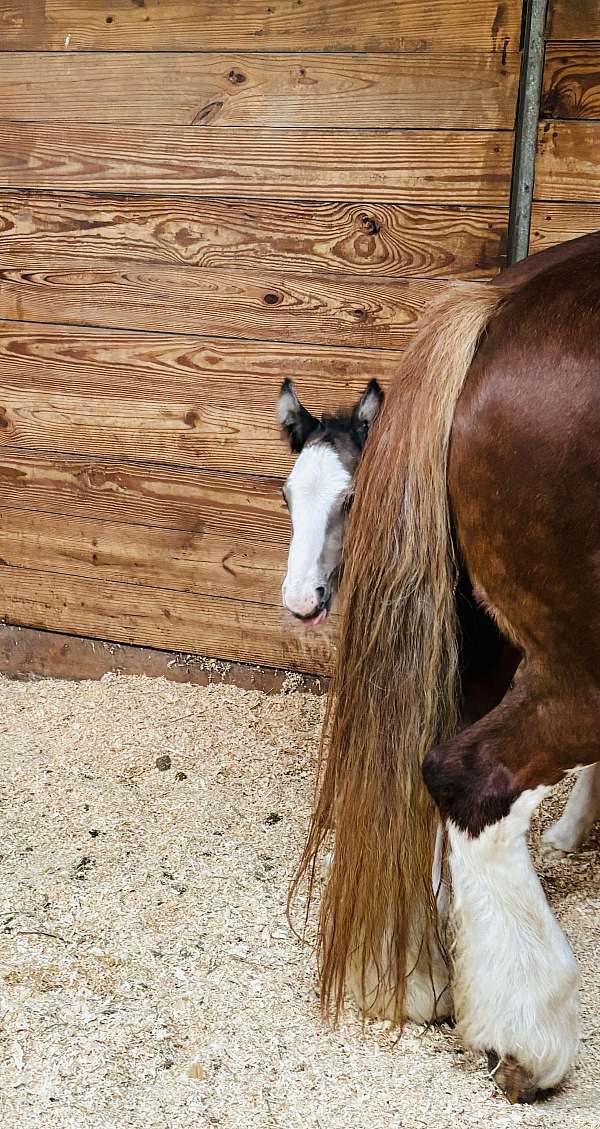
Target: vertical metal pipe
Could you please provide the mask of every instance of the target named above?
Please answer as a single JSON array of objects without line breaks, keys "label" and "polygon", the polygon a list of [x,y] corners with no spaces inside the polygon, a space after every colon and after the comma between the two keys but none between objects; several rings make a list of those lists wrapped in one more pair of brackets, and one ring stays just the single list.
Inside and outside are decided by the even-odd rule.
[{"label": "vertical metal pipe", "polygon": [[524,31],[516,125],[508,236],[508,262],[512,263],[526,257],[528,252],[535,168],[536,148],[544,58],[544,32],[547,0],[525,0]]}]

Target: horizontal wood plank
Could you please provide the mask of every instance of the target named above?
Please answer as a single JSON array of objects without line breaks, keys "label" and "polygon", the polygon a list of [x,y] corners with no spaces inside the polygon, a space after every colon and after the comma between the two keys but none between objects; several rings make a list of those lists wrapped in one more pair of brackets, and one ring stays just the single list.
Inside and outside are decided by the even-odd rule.
[{"label": "horizontal wood plank", "polygon": [[[289,545],[289,518],[280,494],[280,480],[246,475],[210,473],[144,463],[124,463],[4,447],[0,448],[0,506],[78,518],[83,515],[94,520],[135,524],[226,539],[274,543],[281,551]],[[291,468],[292,458],[286,458],[286,469]]]},{"label": "horizontal wood plank", "polygon": [[392,348],[402,348],[422,323],[423,313],[447,285],[444,281],[399,279],[391,280],[309,278],[267,273],[257,274],[190,268],[97,265],[93,269],[73,260],[69,268],[46,269],[37,256],[23,269],[0,269],[0,318],[118,328],[320,344]]},{"label": "horizontal wood plank", "polygon": [[281,602],[281,587],[286,565],[286,550],[270,541],[234,540],[199,532],[176,531],[114,522],[91,520],[87,517],[71,518],[59,515],[2,508],[0,512],[0,560],[8,565],[76,576],[248,601],[279,606]]},{"label": "horizontal wood plank", "polygon": [[277,475],[288,473],[289,457],[279,437],[273,406],[283,377],[297,378],[300,394],[313,410],[327,410],[358,395],[372,376],[386,386],[398,371],[401,353],[394,351],[265,344],[50,326],[43,327],[5,322],[0,324],[0,444],[50,452],[57,451],[220,470]]},{"label": "horizontal wood plank", "polygon": [[572,239],[600,230],[600,202],[596,204],[561,203],[553,204],[534,202],[532,213],[529,253],[534,253]]},{"label": "horizontal wood plank", "polygon": [[266,414],[254,415],[244,404],[236,414],[220,405],[207,406],[196,401],[196,407],[173,399],[150,402],[119,397],[82,396],[47,392],[36,386],[30,389],[3,391],[0,409],[0,426],[3,434],[12,446],[49,451],[61,451],[128,459],[146,459],[168,464],[213,469],[251,471],[258,468],[268,474],[280,475],[285,460],[276,436],[276,424],[269,422]]},{"label": "horizontal wood plank", "polygon": [[45,677],[76,680],[99,679],[110,673],[164,678],[170,681],[198,685],[225,684],[268,693],[305,693],[324,694],[328,679],[319,676],[294,674],[291,679],[287,671],[234,662],[223,662],[184,652],[159,651],[152,648],[105,642],[101,640],[24,627],[15,627],[0,623],[0,669],[3,675],[17,679]]},{"label": "horizontal wood plank", "polygon": [[560,43],[550,44],[546,47],[541,116],[547,118],[572,119],[600,119],[600,39],[597,43],[576,44]]},{"label": "horizontal wood plank", "polygon": [[573,121],[540,123],[539,129],[534,192],[536,200],[597,202],[600,198],[600,123]]},{"label": "horizontal wood plank", "polygon": [[412,49],[418,52],[433,44],[445,49],[477,46],[501,51],[506,47],[517,51],[521,16],[519,0],[499,4],[494,0],[434,0],[345,0],[281,0],[269,6],[262,0],[238,0],[223,6],[210,0],[144,0],[144,4],[125,0],[35,0],[0,0],[0,23],[6,48],[85,50],[229,51],[318,50],[383,51]]},{"label": "horizontal wood plank", "polygon": [[512,128],[519,71],[519,54],[504,55],[490,51],[453,53],[407,51],[396,55],[299,55],[127,53],[96,54],[0,52],[0,118],[9,120],[184,125],[326,127]]},{"label": "horizontal wood plank", "polygon": [[597,0],[549,0],[546,24],[546,36],[548,40],[587,40],[600,39],[600,6]]},{"label": "horizontal wood plank", "polygon": [[82,578],[0,565],[0,619],[9,624],[71,633],[171,650],[185,650],[222,658],[324,674],[330,673],[332,655],[332,626],[312,632],[295,626],[280,608],[244,602]]},{"label": "horizontal wood plank", "polygon": [[70,262],[75,258],[107,258],[118,261],[233,269],[238,271],[275,270],[306,274],[338,273],[364,275],[482,278],[491,276],[505,262],[507,208],[409,207],[380,203],[366,208],[359,203],[254,201],[118,198],[23,191],[14,193],[0,190],[0,255],[5,263],[26,266],[33,256],[48,256],[47,262]]},{"label": "horizontal wood plank", "polygon": [[0,122],[0,182],[4,187],[136,193],[150,192],[165,195],[254,197],[282,199],[332,199],[416,203],[506,204],[509,197],[513,140],[512,133],[493,131],[393,130],[328,130],[225,128],[198,129],[177,127],[107,126]]},{"label": "horizontal wood plank", "polygon": [[[242,403],[254,412],[263,412],[285,377],[297,378],[302,396],[314,411],[330,410],[363,390],[365,377],[374,376],[386,385],[397,372],[402,355],[399,351],[337,348],[201,338],[189,335],[164,335],[66,326],[19,324],[0,320],[0,388],[20,390],[36,387],[41,391],[85,396],[91,390],[98,399],[127,398],[148,403],[154,398],[173,398],[222,403],[235,411]],[[451,284],[468,294],[470,283]]]}]

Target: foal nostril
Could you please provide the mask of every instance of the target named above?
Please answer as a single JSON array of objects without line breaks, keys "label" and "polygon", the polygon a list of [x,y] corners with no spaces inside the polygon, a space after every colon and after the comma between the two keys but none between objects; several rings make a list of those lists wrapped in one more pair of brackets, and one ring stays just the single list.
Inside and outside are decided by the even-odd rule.
[{"label": "foal nostril", "polygon": [[321,586],[315,589],[315,593],[317,606],[321,606],[324,602],[325,596],[325,588]]}]

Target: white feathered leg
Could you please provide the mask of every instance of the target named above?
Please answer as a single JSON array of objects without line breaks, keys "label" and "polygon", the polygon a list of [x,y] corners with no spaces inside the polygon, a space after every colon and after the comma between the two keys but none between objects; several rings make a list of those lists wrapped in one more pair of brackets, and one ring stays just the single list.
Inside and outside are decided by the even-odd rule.
[{"label": "white feathered leg", "polygon": [[563,813],[559,820],[547,829],[542,838],[543,847],[548,853],[555,852],[560,854],[577,851],[591,830],[594,822],[600,818],[600,762],[580,769],[575,783],[569,796]]},{"label": "white feathered leg", "polygon": [[[452,997],[449,982],[449,972],[444,955],[436,944],[429,955],[423,951],[420,941],[421,930],[418,922],[414,922],[415,943],[409,947],[407,958],[408,973],[404,1001],[404,1009],[407,1018],[419,1024],[447,1018],[453,1011]],[[350,968],[346,985],[362,1011],[369,1016],[382,1019],[391,1018],[393,1013],[393,990],[385,980],[380,980],[374,966],[366,970],[363,993],[363,980],[358,959]],[[444,839],[443,828],[441,823],[437,830],[432,877],[433,890],[437,891],[437,902],[440,926],[443,931],[447,922],[449,907],[449,896],[447,887],[442,878],[443,843]],[[382,963],[385,968],[386,959],[384,951]]]},{"label": "white feathered leg", "polygon": [[508,815],[473,839],[450,822],[451,865],[456,933],[454,995],[459,1032],[468,1046],[499,1055],[498,1080],[513,1100],[530,1100],[536,1091],[554,1087],[562,1080],[574,1059],[578,1044],[577,968],[572,951],[549,907],[530,858],[526,837],[532,813],[547,790],[541,787],[523,793],[514,803]]}]

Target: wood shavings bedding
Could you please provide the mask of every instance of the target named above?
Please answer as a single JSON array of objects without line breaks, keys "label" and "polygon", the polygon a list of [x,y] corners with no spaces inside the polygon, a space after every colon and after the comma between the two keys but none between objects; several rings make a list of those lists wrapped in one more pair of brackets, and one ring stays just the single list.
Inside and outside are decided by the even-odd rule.
[{"label": "wood shavings bedding", "polygon": [[[465,1052],[450,1031],[409,1028],[398,1045],[380,1023],[368,1023],[365,1034],[352,1014],[335,1033],[324,1026],[317,1008],[313,955],[291,935],[285,919],[286,889],[303,840],[312,798],[322,699],[294,692],[268,696],[227,686],[197,687],[135,677],[106,676],[101,682],[0,682],[1,834],[0,854],[0,1122],[5,1129],[198,1129],[215,1125],[230,1129],[405,1129],[474,1126],[591,1129],[599,1126],[600,1004],[596,919],[600,896],[597,877],[598,836],[576,858],[539,863],[549,897],[576,950],[581,968],[584,1041],[579,1063],[563,1093],[536,1107],[510,1107],[485,1078],[483,1059]],[[553,795],[541,819],[559,811],[567,787]]]}]

